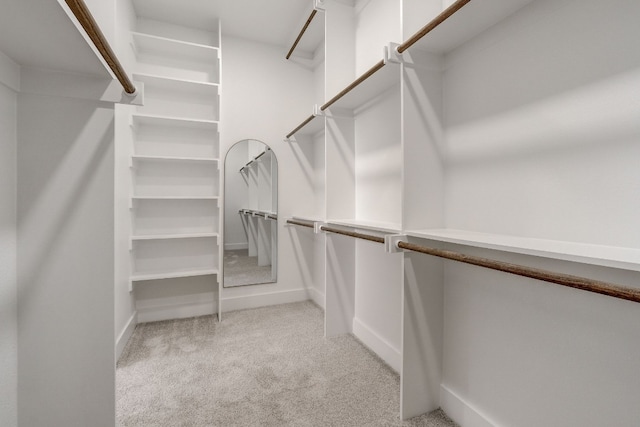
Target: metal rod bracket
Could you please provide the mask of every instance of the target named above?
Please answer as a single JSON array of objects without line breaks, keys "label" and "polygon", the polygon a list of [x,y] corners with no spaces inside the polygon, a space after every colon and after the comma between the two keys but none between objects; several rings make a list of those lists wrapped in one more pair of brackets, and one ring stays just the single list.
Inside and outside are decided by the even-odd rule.
[{"label": "metal rod bracket", "polygon": [[399,63],[403,62],[402,54],[398,52],[398,47],[400,46],[398,43],[390,42],[389,45],[384,47],[384,55],[385,63],[395,63],[399,64]]},{"label": "metal rod bracket", "polygon": [[314,4],[313,8],[316,10],[323,11],[325,11],[325,0],[314,0]]},{"label": "metal rod bracket", "polygon": [[320,234],[325,232],[321,229],[321,228],[328,225],[326,222],[325,222],[318,221],[314,222],[314,233],[316,234]]},{"label": "metal rod bracket", "polygon": [[393,234],[389,235],[385,235],[384,238],[385,251],[388,253],[395,253],[404,252],[404,249],[398,247],[398,242],[402,241],[407,243],[407,235],[403,234]]}]

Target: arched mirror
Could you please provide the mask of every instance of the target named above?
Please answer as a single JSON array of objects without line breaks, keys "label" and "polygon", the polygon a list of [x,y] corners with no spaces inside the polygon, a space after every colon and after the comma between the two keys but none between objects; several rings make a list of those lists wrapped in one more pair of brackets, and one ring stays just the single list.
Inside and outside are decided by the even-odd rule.
[{"label": "arched mirror", "polygon": [[223,282],[224,287],[233,287],[276,282],[277,275],[277,192],[278,172],[276,156],[266,144],[258,140],[248,139],[237,142],[228,150],[225,160],[225,174],[224,259]]}]

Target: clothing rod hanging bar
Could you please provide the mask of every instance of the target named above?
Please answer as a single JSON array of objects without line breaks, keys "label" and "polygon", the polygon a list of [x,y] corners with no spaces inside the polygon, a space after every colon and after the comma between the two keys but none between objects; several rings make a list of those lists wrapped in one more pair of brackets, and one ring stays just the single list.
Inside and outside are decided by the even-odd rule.
[{"label": "clothing rod hanging bar", "polygon": [[362,233],[348,231],[336,228],[325,226],[321,226],[320,230],[328,232],[347,236],[361,239],[383,244],[385,243],[384,237],[380,237]]},{"label": "clothing rod hanging bar", "polygon": [[288,139],[305,126],[310,122],[316,117],[315,115],[311,115],[306,119],[299,125],[293,130],[288,134],[286,136],[287,140]]},{"label": "clothing rod hanging bar", "polygon": [[300,220],[293,219],[289,219],[288,221],[287,219],[287,224],[295,225],[314,229],[314,223],[310,221]]},{"label": "clothing rod hanging bar", "polygon": [[311,13],[294,42],[287,54],[286,59],[288,60],[293,52],[297,46],[303,35],[307,29],[317,12],[318,11],[314,9]]},{"label": "clothing rod hanging bar", "polygon": [[552,272],[550,271],[503,262],[490,259],[461,254],[456,252],[432,248],[410,243],[399,241],[396,247],[404,249],[469,264],[504,272],[548,282],[564,286],[601,294],[617,298],[636,302],[640,302],[640,289],[594,280],[576,276]]},{"label": "clothing rod hanging bar", "polygon": [[407,40],[397,47],[397,52],[401,54],[423,37],[434,29],[472,0],[457,0],[435,18]]},{"label": "clothing rod hanging bar", "polygon": [[323,111],[329,107],[356,87],[374,74],[379,70],[385,66],[385,60],[381,60],[359,77],[339,93],[326,103],[319,108]]},{"label": "clothing rod hanging bar", "polygon": [[83,0],[65,0],[70,9],[73,13],[99,52],[113,72],[127,94],[132,95],[136,93],[136,88],[123,68],[91,13]]}]

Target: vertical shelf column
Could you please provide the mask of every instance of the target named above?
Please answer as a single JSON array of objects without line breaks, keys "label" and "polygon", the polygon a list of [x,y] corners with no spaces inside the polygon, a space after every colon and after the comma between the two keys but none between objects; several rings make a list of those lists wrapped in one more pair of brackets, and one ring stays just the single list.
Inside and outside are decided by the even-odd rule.
[{"label": "vertical shelf column", "polygon": [[145,19],[137,19],[137,31],[132,32],[132,46],[137,59],[135,77],[144,83],[147,95],[144,106],[136,107],[132,114],[131,193],[131,282],[145,282],[136,292],[136,304],[141,322],[216,313],[220,316],[221,308],[219,303],[222,263],[221,232],[221,184],[219,154],[220,85],[221,69],[219,27],[217,34]]},{"label": "vertical shelf column", "polygon": [[[442,58],[416,49],[402,53],[401,97],[402,109],[402,148],[403,162],[402,197],[403,202],[402,225],[403,229],[439,228],[444,226],[443,198],[444,178],[444,139],[442,123],[442,86],[441,82]],[[400,411],[401,419],[407,419],[440,408],[440,388],[442,380],[444,289],[444,260],[407,252],[404,255],[404,278],[403,282],[401,404]],[[420,24],[414,20],[416,16],[437,15],[442,9],[441,2],[404,0],[403,10],[404,38],[410,37]]]},{"label": "vertical shelf column", "polygon": [[[325,154],[326,212],[327,218],[351,218],[355,216],[355,140],[354,123],[352,118],[339,117],[339,112],[326,110],[325,133]],[[352,331],[352,324],[355,308],[355,240],[339,236],[326,236],[325,273],[325,336],[331,336]],[[355,38],[354,8],[333,0],[325,4],[325,99],[329,99],[352,81],[355,77],[355,60],[354,56]]]}]

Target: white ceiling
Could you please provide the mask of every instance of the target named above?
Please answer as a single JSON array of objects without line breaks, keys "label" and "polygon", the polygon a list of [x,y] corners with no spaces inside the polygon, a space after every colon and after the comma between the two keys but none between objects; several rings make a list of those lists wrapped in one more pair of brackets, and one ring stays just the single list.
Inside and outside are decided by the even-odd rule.
[{"label": "white ceiling", "polygon": [[[281,46],[287,50],[291,45],[311,12],[313,5],[313,0],[133,0],[137,15],[148,18],[206,30],[213,28],[218,17],[221,22],[223,34]],[[300,49],[311,49],[316,48],[307,42]],[[314,20],[320,21],[322,17],[319,13]]]},{"label": "white ceiling", "polygon": [[56,0],[0,0],[0,50],[20,65],[105,76],[110,75]]}]

